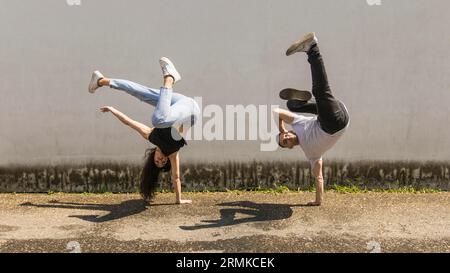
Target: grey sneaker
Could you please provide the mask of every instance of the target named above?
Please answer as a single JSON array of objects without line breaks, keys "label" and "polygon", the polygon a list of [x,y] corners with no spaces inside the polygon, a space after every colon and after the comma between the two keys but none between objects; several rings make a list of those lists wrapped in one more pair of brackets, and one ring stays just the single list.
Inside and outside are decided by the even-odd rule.
[{"label": "grey sneaker", "polygon": [[177,70],[176,69],[174,65],[168,58],[164,57],[162,57],[159,62],[164,76],[172,76],[174,79],[174,83],[175,83],[181,80],[181,76]]},{"label": "grey sneaker", "polygon": [[95,93],[95,92],[100,86],[98,85],[98,81],[105,77],[98,71],[94,71],[92,74],[91,81],[90,81],[88,89],[90,93]]},{"label": "grey sneaker", "polygon": [[314,45],[318,43],[318,40],[314,32],[312,32],[307,34],[301,39],[290,46],[286,53],[287,57],[295,53],[300,52],[308,52],[311,48]]}]

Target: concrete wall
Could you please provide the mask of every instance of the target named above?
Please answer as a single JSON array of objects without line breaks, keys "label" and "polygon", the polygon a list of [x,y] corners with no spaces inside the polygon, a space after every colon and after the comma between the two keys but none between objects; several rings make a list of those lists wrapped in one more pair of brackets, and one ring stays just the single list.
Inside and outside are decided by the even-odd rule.
[{"label": "concrete wall", "polygon": [[[86,92],[91,70],[101,69],[106,75],[129,79],[158,88],[161,82],[157,59],[165,54],[173,59],[184,77],[176,89],[190,96],[202,96],[204,104],[218,104],[223,107],[227,104],[281,104],[276,92],[286,87],[310,88],[310,71],[304,56],[284,57],[286,48],[303,33],[312,30],[318,33],[331,84],[336,96],[346,103],[353,118],[348,134],[325,157],[352,161],[365,160],[450,160],[450,128],[448,124],[450,91],[450,38],[448,34],[450,2],[445,0],[382,0],[381,6],[369,6],[366,0],[337,1],[333,0],[200,0],[192,1],[132,0],[81,0],[81,6],[69,6],[65,0],[24,1],[0,0],[0,164],[70,164],[94,160],[118,160],[137,163],[149,144],[108,115],[99,114],[98,108],[103,105],[113,105],[141,122],[150,123],[152,108],[123,93],[105,89],[93,96]],[[218,142],[194,141],[182,153],[183,164],[192,161],[252,161],[255,157],[259,160],[304,159],[300,151],[259,152],[259,141],[240,141]]]},{"label": "concrete wall", "polygon": [[[65,166],[17,167],[0,168],[0,192],[103,192],[135,192],[139,187],[140,166],[114,163],[109,164],[92,164],[84,166]],[[270,163],[252,162],[250,163],[241,163],[185,164],[182,168],[182,180],[183,190],[196,191],[212,190],[268,188],[276,188],[280,186],[286,186],[292,189],[307,189],[314,185],[314,180],[311,176],[308,163],[284,163],[276,162]],[[327,187],[335,185],[354,186],[370,189],[386,189],[402,187],[412,187],[418,189],[427,188],[431,189],[450,190],[450,164],[438,163],[398,162],[383,163],[377,162],[356,163],[334,162],[328,162],[323,171]],[[168,175],[164,175],[159,185],[160,189],[171,189],[171,183]]]}]

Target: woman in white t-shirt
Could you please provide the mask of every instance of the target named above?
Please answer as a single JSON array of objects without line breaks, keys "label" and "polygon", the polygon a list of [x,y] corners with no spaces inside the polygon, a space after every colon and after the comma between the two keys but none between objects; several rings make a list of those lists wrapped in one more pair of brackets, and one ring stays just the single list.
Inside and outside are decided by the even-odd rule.
[{"label": "woman in white t-shirt", "polygon": [[[338,140],[343,134],[349,123],[349,117],[348,112],[344,104],[332,95],[328,82],[324,64],[319,48],[317,44],[318,41],[314,33],[307,33],[302,39],[295,43],[287,50],[286,55],[288,56],[298,52],[305,52],[308,56],[308,61],[311,65],[312,79],[313,83],[312,92],[316,102],[310,103],[305,101],[293,100],[288,101],[287,105],[290,111],[275,108],[274,113],[279,116],[279,125],[280,133],[278,136],[278,142],[281,147],[291,149],[296,146],[299,145],[310,162],[312,172],[316,179],[316,200],[307,204],[316,206],[321,205],[323,198],[323,188],[322,157]],[[314,114],[318,116],[310,117],[295,114],[293,112]],[[294,130],[290,131],[285,129],[285,123],[290,124]]]}]

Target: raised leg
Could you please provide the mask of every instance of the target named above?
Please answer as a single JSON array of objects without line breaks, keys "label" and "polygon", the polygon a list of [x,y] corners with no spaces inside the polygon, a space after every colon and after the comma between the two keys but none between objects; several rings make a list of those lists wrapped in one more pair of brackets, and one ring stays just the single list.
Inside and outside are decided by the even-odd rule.
[{"label": "raised leg", "polygon": [[[99,83],[103,86],[108,86],[114,89],[123,91],[135,97],[144,102],[156,107],[158,103],[160,96],[160,90],[152,88],[147,87],[137,83],[131,81],[118,79],[109,79],[105,78],[100,80]],[[179,100],[185,98],[185,96],[178,93],[173,93],[171,97],[170,104],[174,104]]]},{"label": "raised leg", "polygon": [[321,56],[319,48],[317,44],[312,46],[310,50],[307,52],[308,56],[308,61],[311,66],[312,80],[313,84],[312,89],[313,96],[315,97],[317,108],[318,119],[322,129],[328,133],[332,134],[344,128],[348,122],[348,115],[343,104],[334,98],[329,85],[327,76],[322,56]]}]

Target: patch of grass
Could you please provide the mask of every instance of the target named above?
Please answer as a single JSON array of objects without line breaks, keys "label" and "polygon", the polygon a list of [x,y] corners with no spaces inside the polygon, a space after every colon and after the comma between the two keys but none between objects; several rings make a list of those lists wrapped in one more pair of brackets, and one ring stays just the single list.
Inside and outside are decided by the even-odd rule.
[{"label": "patch of grass", "polygon": [[355,185],[349,186],[344,186],[338,185],[334,184],[336,185],[332,185],[329,189],[333,190],[339,193],[345,194],[352,193],[366,193],[370,192],[385,193],[411,193],[415,194],[424,193],[439,193],[443,191],[435,189],[427,188],[422,188],[418,189],[411,186],[407,186],[403,187],[387,189],[372,189],[362,188]]},{"label": "patch of grass", "polygon": [[[208,189],[208,188],[200,190],[188,191],[183,191],[183,194],[208,193],[223,192],[235,194],[237,195],[242,194],[248,192],[262,193],[273,194],[279,194],[291,192],[297,192],[301,191],[300,189],[294,190],[289,189],[287,186],[276,186],[278,187],[270,188],[264,188],[260,187],[256,188],[236,189],[228,189],[222,190]],[[173,191],[169,190],[161,190],[157,192],[160,193],[173,193]]]},{"label": "patch of grass", "polygon": [[441,193],[444,191],[436,189],[422,188],[424,189],[421,189],[417,190],[417,193]]},{"label": "patch of grass", "polygon": [[365,193],[369,191],[367,189],[363,189],[359,187],[354,185],[350,186],[346,186],[336,185],[336,184],[332,186],[329,188],[336,191],[336,192],[345,194],[348,193]]},{"label": "patch of grass", "polygon": [[315,189],[315,185],[311,185],[304,191],[311,192],[315,192],[316,188]]},{"label": "patch of grass", "polygon": [[[354,185],[346,186],[334,184],[330,186],[326,186],[325,191],[334,191],[343,194],[349,194],[374,192],[379,193],[399,193],[422,194],[434,194],[443,192],[442,190],[429,188],[417,188],[410,186],[386,189],[371,189]],[[200,190],[183,191],[183,194],[187,194],[187,195],[199,193],[206,193],[224,192],[239,195],[245,193],[281,194],[286,193],[311,192],[315,192],[315,185],[311,185],[307,188],[289,189],[287,186],[281,185],[273,188],[264,188],[260,187],[256,188],[238,189],[232,189],[219,190],[207,188]],[[129,192],[119,192],[115,193],[111,192],[93,192],[73,193],[57,192],[49,191],[43,194],[52,195],[65,194],[86,196],[99,195],[131,194],[139,194],[139,191]],[[162,189],[157,191],[157,193],[167,194],[168,193],[174,193],[173,189]],[[21,193],[12,192],[10,193],[1,193],[6,194],[17,195]]]},{"label": "patch of grass", "polygon": [[[255,193],[278,194],[288,193],[309,192],[315,192],[315,185],[310,185],[308,188],[304,189],[299,188],[295,189],[290,189],[286,186],[282,185],[283,186],[277,186],[273,188],[264,188],[260,187],[256,188],[238,189],[229,189],[221,190],[211,189],[207,188],[200,190],[183,191],[183,194],[209,193],[224,192],[230,193],[238,195],[245,193],[251,192]],[[413,187],[405,187],[386,189],[370,189],[363,187],[355,186],[357,185],[346,186],[334,184],[335,185],[327,186],[326,187],[325,191],[333,191],[344,194],[353,193],[366,193],[370,192],[391,193],[438,193],[442,192],[441,190],[426,188],[417,189]],[[174,193],[174,191],[172,190],[165,189],[157,191],[157,193]]]},{"label": "patch of grass", "polygon": [[374,189],[373,192],[377,192],[394,193],[412,193],[416,194],[423,193],[439,193],[443,191],[435,189],[427,188],[423,188],[417,189],[413,187],[409,186],[406,187],[404,187],[389,189]]},{"label": "patch of grass", "polygon": [[[50,195],[65,195],[63,194],[70,195],[79,195],[84,196],[101,195],[106,195],[125,194],[129,194],[126,192],[114,192],[116,193],[110,192],[57,192],[49,191],[45,194]],[[130,192],[133,193],[139,193],[137,192]]]}]

